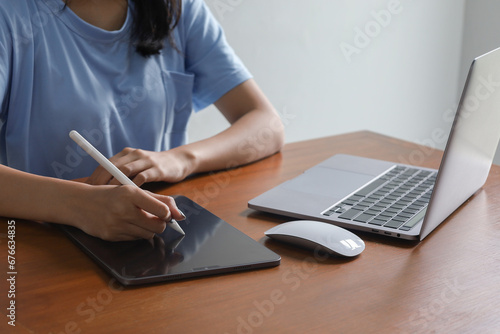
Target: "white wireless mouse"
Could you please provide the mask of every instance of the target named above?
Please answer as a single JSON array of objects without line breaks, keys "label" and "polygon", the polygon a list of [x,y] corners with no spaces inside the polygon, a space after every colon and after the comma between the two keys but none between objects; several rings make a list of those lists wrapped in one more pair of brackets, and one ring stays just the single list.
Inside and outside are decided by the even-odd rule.
[{"label": "white wireless mouse", "polygon": [[327,223],[316,221],[302,220],[283,223],[274,227],[265,232],[265,235],[271,238],[302,247],[312,249],[319,249],[329,254],[351,257],[359,255],[365,248],[365,243],[355,234],[343,228]]}]

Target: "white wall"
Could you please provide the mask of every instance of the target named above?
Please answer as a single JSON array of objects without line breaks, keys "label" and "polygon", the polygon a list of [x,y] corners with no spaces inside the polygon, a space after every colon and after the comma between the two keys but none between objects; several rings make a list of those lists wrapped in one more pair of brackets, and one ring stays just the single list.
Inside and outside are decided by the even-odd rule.
[{"label": "white wall", "polygon": [[[474,58],[486,52],[500,47],[500,22],[499,18],[500,8],[500,2],[496,0],[466,0],[464,22],[464,28],[462,48],[462,55],[460,76],[462,80],[465,80],[469,66]],[[494,163],[500,164],[500,147],[498,147]]]},{"label": "white wall", "polygon": [[478,56],[489,51],[500,47],[500,21],[499,17],[500,11],[500,2],[496,0],[466,0],[464,22],[464,28],[462,48],[462,55],[461,78],[465,80],[468,68],[473,59]]},{"label": "white wall", "polygon": [[[444,116],[450,108],[455,109],[459,98],[457,87],[462,86],[460,71],[461,67],[462,34],[465,0],[373,0],[369,1],[337,0],[205,0],[224,28],[229,42],[251,71],[261,87],[282,115],[286,128],[287,142],[291,142],[365,129],[407,140],[443,148],[445,143],[432,140],[432,131],[436,129],[450,130],[450,121]],[[189,129],[191,142],[216,133],[228,125],[214,109],[210,108],[193,116]],[[345,52],[348,44],[358,49],[356,54]],[[368,29],[369,41],[358,32]]]}]

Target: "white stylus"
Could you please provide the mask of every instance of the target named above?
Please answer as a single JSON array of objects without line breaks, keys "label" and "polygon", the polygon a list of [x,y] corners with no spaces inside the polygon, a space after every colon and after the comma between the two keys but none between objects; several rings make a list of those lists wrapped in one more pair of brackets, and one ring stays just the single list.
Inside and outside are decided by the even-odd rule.
[{"label": "white stylus", "polygon": [[[93,158],[104,168],[116,179],[123,185],[131,185],[139,187],[132,181],[103,155],[75,130],[72,130],[69,134],[70,138],[74,140],[79,146]],[[173,229],[182,234],[185,235],[185,233],[176,221],[173,219],[168,223]]]}]

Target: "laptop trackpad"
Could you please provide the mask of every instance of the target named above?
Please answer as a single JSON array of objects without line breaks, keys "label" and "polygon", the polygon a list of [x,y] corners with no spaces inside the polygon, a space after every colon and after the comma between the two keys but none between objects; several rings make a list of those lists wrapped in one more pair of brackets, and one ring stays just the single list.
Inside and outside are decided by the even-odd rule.
[{"label": "laptop trackpad", "polygon": [[322,195],[336,199],[340,199],[351,193],[365,184],[374,178],[374,176],[355,172],[351,172],[329,168],[318,167],[310,170],[284,184],[284,187],[290,190],[298,191],[318,195]]}]

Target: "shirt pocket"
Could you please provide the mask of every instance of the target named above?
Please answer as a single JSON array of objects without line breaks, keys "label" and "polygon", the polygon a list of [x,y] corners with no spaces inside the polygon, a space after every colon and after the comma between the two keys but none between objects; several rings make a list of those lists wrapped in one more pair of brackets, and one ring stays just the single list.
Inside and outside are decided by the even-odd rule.
[{"label": "shirt pocket", "polygon": [[164,84],[167,103],[166,131],[167,141],[166,146],[170,148],[176,147],[185,144],[187,141],[187,125],[193,109],[193,98],[194,76],[193,74],[170,71],[162,71],[162,77]]}]

